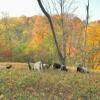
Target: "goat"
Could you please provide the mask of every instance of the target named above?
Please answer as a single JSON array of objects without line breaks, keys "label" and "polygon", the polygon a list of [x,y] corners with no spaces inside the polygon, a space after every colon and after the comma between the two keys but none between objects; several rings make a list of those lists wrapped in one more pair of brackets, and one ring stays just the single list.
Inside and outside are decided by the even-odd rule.
[{"label": "goat", "polygon": [[59,69],[64,71],[68,71],[68,70],[65,65],[56,63],[55,63],[52,65],[53,69]]},{"label": "goat", "polygon": [[36,70],[40,70],[43,69],[43,65],[41,61],[37,61],[39,62],[34,63],[34,68],[32,69]]},{"label": "goat", "polygon": [[86,69],[88,68],[82,67],[77,67],[77,72],[84,73],[88,73],[90,72]]},{"label": "goat", "polygon": [[43,64],[42,68],[45,69],[49,69],[51,65],[52,64]]}]

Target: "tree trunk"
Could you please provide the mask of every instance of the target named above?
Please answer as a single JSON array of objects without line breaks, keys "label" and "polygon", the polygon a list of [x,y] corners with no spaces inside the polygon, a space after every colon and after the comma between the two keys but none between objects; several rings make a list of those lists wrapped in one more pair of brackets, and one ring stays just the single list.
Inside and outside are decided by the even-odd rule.
[{"label": "tree trunk", "polygon": [[86,25],[85,30],[84,43],[84,67],[86,67],[86,48],[87,42],[86,44],[87,38],[87,31],[89,19],[89,0],[88,1],[88,5],[86,5],[86,13],[87,11],[86,20]]},{"label": "tree trunk", "polygon": [[32,69],[29,61],[28,62],[28,67],[30,71]]},{"label": "tree trunk", "polygon": [[27,56],[26,61],[28,65],[29,70],[31,70],[32,69],[30,63],[30,59],[28,55]]}]

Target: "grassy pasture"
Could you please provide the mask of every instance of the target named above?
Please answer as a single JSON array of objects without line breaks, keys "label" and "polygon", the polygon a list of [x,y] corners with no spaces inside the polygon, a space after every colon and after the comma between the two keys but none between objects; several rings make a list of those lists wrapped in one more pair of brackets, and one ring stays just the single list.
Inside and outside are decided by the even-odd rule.
[{"label": "grassy pasture", "polygon": [[88,74],[86,74],[76,73],[76,71],[70,69],[69,72],[65,72],[58,70],[53,70],[51,69],[43,71],[29,71],[26,63],[13,63],[13,68],[9,69],[9,70],[5,68],[5,65],[8,63],[1,63],[0,66],[0,100],[100,100],[100,72],[98,71],[92,71]]}]

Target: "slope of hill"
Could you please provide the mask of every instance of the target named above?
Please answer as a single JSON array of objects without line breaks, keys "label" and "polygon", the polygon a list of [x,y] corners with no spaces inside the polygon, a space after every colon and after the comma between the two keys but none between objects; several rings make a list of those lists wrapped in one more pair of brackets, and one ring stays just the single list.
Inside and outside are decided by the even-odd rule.
[{"label": "slope of hill", "polygon": [[[55,48],[53,39],[51,31],[47,18],[43,16],[34,16],[30,17],[22,16],[18,18],[17,17],[7,18],[6,17],[1,19],[0,22],[0,61],[26,61],[26,56],[29,55],[31,60],[38,60],[42,58],[47,62],[46,60],[50,61],[54,59],[55,59],[56,62],[57,57],[58,59],[57,54]],[[84,38],[84,27],[83,23],[78,17],[71,15],[67,16],[65,16],[65,21],[64,19],[65,25],[65,32],[67,35],[67,39],[66,43],[67,47],[66,50],[68,58],[69,60],[70,58],[70,63],[76,62],[74,61],[77,59],[83,59],[82,53]],[[88,61],[95,62],[99,62],[97,59],[100,52],[97,49],[99,48],[100,40],[100,21],[98,20],[99,21],[92,22],[89,24],[87,36],[87,51],[89,51],[88,56]],[[57,39],[59,43],[59,45],[61,48],[62,40],[60,16],[56,15],[55,14],[52,18],[57,35]]]}]

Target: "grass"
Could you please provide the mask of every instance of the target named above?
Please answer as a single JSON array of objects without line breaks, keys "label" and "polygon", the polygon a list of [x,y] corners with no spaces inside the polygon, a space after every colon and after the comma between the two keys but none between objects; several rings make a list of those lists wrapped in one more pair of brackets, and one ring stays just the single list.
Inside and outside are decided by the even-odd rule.
[{"label": "grass", "polygon": [[70,72],[64,72],[57,70],[53,70],[37,71],[30,71],[26,69],[12,69],[8,70],[4,69],[1,69],[0,72],[0,100],[100,100],[100,73],[98,72],[92,72],[88,74],[84,74],[68,71]]}]

